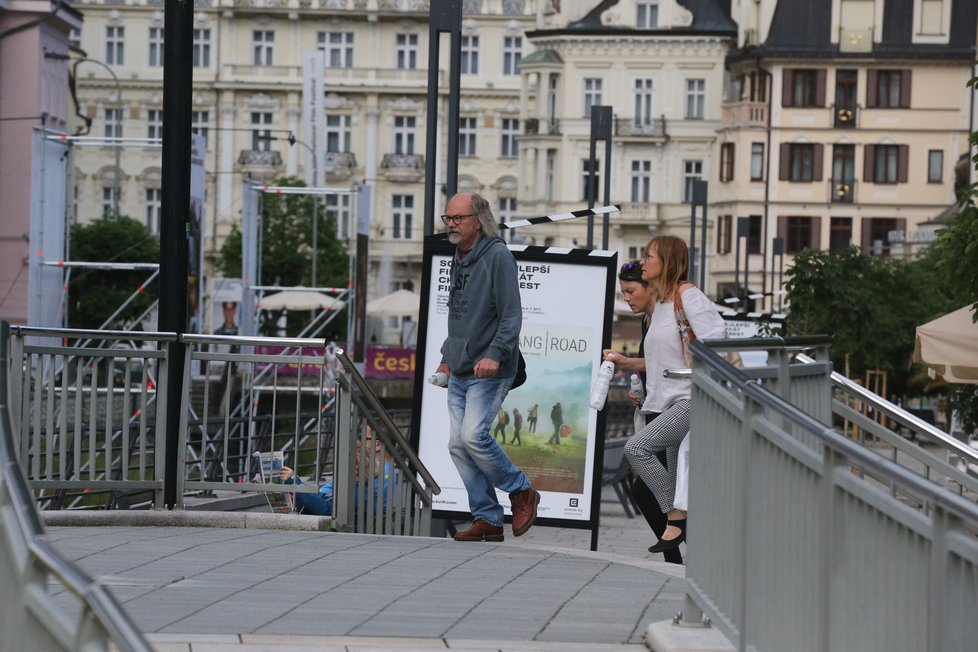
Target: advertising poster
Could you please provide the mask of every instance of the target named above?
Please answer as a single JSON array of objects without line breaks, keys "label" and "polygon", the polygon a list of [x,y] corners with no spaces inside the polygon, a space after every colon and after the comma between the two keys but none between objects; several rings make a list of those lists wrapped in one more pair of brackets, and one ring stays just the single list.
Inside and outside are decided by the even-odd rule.
[{"label": "advertising poster", "polygon": [[[566,526],[591,527],[593,499],[600,499],[600,455],[597,445],[604,417],[588,407],[589,395],[601,361],[601,350],[610,338],[611,310],[616,255],[610,251],[557,253],[541,248],[510,246],[518,262],[523,319],[519,346],[526,362],[527,381],[520,388],[510,391],[489,429],[516,465],[525,471],[541,495],[537,522]],[[421,337],[426,345],[419,348],[415,401],[420,401],[419,431],[413,432],[421,459],[443,490],[434,497],[436,514],[465,519],[469,512],[466,492],[448,452],[449,426],[446,389],[422,381],[433,374],[441,359],[440,348],[447,335],[449,276],[452,247],[426,253],[425,280]],[[497,490],[498,500],[510,515],[508,495]]]}]

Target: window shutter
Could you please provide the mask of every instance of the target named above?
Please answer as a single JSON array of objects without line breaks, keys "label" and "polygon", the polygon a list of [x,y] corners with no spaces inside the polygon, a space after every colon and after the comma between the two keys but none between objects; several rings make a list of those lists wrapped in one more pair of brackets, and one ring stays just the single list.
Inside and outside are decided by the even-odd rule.
[{"label": "window shutter", "polygon": [[790,149],[791,145],[788,143],[781,143],[780,148],[779,175],[779,180],[787,180],[790,176],[790,167],[791,163],[790,158]]},{"label": "window shutter", "polygon": [[863,254],[869,254],[872,249],[871,235],[872,219],[870,218],[862,218],[861,223],[861,249]]},{"label": "window shutter", "polygon": [[815,106],[820,107],[825,107],[826,91],[826,69],[818,69],[816,73]]},{"label": "window shutter", "polygon": [[782,107],[793,107],[793,81],[794,71],[786,68],[783,72],[782,83]]},{"label": "window shutter", "polygon": [[908,69],[901,71],[901,80],[900,103],[901,108],[910,108],[911,80],[912,71]]},{"label": "window shutter", "polygon": [[787,216],[778,216],[777,221],[777,237],[784,238],[786,239],[787,229]]},{"label": "window shutter", "polygon": [[866,104],[867,108],[872,108],[877,107],[878,75],[878,71],[874,70],[869,70],[867,74],[867,87]]},{"label": "window shutter", "polygon": [[863,181],[868,182],[874,182],[875,180],[874,174],[875,170],[875,145],[866,145],[864,148],[864,168]]},{"label": "window shutter", "polygon": [[813,144],[813,181],[821,181],[823,177],[823,158],[824,144]]},{"label": "window shutter", "polygon": [[821,249],[821,216],[816,216],[811,218],[810,217],[811,237],[810,235],[811,248],[817,250]]},{"label": "window shutter", "polygon": [[905,145],[900,145],[898,149],[897,176],[897,181],[900,183],[906,183],[908,180],[908,170],[909,146]]}]

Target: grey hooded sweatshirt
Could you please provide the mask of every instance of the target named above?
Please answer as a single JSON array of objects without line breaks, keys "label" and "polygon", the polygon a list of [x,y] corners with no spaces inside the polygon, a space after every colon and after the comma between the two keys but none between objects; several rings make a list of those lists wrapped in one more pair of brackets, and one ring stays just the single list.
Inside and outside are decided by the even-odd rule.
[{"label": "grey hooded sweatshirt", "polygon": [[500,366],[497,378],[507,378],[516,376],[518,343],[522,320],[522,312],[518,281],[518,268],[515,260],[502,238],[480,236],[469,253],[460,260],[458,249],[452,261],[451,286],[448,303],[448,336],[441,348],[442,356],[452,374],[460,378],[472,377],[474,364],[485,356],[498,362]]}]

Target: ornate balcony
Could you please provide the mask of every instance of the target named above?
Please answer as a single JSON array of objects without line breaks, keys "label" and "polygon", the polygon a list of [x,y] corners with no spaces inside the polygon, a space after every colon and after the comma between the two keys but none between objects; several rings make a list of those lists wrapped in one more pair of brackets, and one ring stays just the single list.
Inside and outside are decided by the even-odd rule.
[{"label": "ornate balcony", "polygon": [[620,137],[640,137],[665,138],[665,123],[664,119],[622,118],[615,118],[615,136]]},{"label": "ornate balcony", "polygon": [[549,135],[551,136],[560,135],[560,129],[559,120],[555,118],[529,118],[525,121],[524,130],[524,135]]},{"label": "ornate balcony", "polygon": [[346,181],[352,176],[357,164],[355,156],[352,152],[326,152],[324,157],[327,180],[333,182]]},{"label": "ornate balcony", "polygon": [[419,154],[403,154],[389,153],[384,155],[380,167],[384,174],[387,180],[399,182],[415,182],[424,176],[424,157]]},{"label": "ornate balcony", "polygon": [[242,171],[260,177],[264,177],[274,175],[278,173],[282,166],[282,158],[280,152],[276,151],[256,150],[242,150],[237,161]]},{"label": "ornate balcony", "polygon": [[737,102],[722,105],[722,122],[724,127],[765,127],[767,123],[767,104],[760,102]]}]

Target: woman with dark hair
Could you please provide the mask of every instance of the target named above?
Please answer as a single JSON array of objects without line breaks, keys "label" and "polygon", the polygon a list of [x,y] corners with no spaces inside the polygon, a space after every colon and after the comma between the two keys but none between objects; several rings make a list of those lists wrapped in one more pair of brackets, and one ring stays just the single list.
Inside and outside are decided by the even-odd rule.
[{"label": "woman with dark hair", "polygon": [[[711,300],[687,280],[689,260],[688,248],[682,239],[672,236],[657,236],[648,243],[641,263],[643,280],[655,291],[657,304],[652,311],[648,330],[643,341],[646,373],[646,397],[641,411],[652,419],[645,428],[631,437],[625,447],[625,453],[632,467],[651,491],[668,523],[657,544],[648,549],[654,553],[676,550],[686,537],[685,512],[674,508],[678,450],[683,439],[689,431],[691,380],[666,378],[663,373],[666,369],[687,368],[674,308],[676,298],[681,295],[682,305],[690,325],[698,339],[723,338],[725,331],[724,324]],[[615,351],[606,351],[603,359],[618,363],[625,358]],[[665,451],[666,465],[657,456]]]}]

